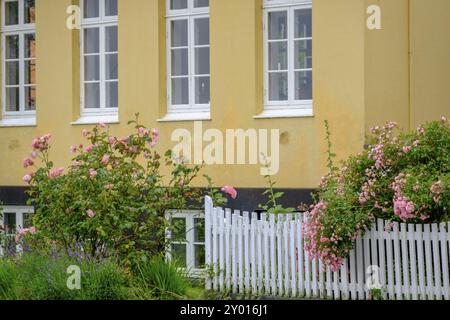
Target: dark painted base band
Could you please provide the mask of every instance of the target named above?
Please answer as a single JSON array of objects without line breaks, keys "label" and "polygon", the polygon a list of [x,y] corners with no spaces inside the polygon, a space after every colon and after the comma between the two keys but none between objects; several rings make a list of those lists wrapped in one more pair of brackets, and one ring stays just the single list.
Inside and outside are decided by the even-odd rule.
[{"label": "dark painted base band", "polygon": [[[267,197],[262,195],[265,189],[259,188],[237,188],[238,196],[234,201],[231,197],[227,206],[232,209],[238,209],[244,211],[254,211],[259,209],[259,204],[263,204],[267,202]],[[314,192],[314,189],[275,189],[274,192],[284,192],[284,196],[278,202],[285,207],[292,207],[297,209],[300,204],[306,204],[308,205],[312,203],[311,193]],[[11,205],[22,206],[27,204],[28,195],[24,192],[28,189],[25,187],[14,187],[0,186],[0,202],[4,205]]]}]

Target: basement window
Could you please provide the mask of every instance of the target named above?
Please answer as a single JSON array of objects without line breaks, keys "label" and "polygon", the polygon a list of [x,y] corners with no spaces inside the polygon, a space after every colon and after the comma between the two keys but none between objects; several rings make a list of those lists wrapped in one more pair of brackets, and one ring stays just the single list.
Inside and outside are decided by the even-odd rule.
[{"label": "basement window", "polygon": [[35,25],[35,0],[7,0],[2,2],[2,68],[3,72],[2,85],[2,117],[0,121],[0,126],[32,126],[36,124],[36,52]]},{"label": "basement window", "polygon": [[264,0],[264,98],[265,104],[264,113],[257,117],[286,116],[312,116],[313,90],[312,55],[312,0]]},{"label": "basement window", "polygon": [[118,122],[118,8],[118,4],[117,0],[81,0],[82,17],[80,42],[81,54],[81,118],[74,124],[83,124],[103,122]]},{"label": "basement window", "polygon": [[14,256],[22,250],[19,245],[16,244],[15,239],[16,234],[24,228],[28,228],[32,226],[32,219],[33,209],[32,207],[12,206],[4,206],[2,212],[2,216],[0,216],[0,230],[4,230],[5,237],[0,238],[0,258],[3,257]]},{"label": "basement window", "polygon": [[205,251],[204,214],[196,211],[188,211],[178,212],[167,213],[167,217],[171,222],[173,230],[167,234],[170,244],[167,257],[170,260],[174,260],[178,263],[180,267],[185,268],[191,276],[199,276],[204,272],[205,266]]}]

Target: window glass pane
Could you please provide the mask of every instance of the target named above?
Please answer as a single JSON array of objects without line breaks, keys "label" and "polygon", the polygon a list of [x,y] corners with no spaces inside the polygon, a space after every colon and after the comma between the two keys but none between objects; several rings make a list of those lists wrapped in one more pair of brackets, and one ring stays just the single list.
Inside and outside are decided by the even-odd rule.
[{"label": "window glass pane", "polygon": [[173,49],[172,52],[172,59],[171,70],[172,76],[187,75],[188,75],[188,49]]},{"label": "window glass pane", "polygon": [[119,82],[116,81],[112,82],[106,82],[106,108],[118,108],[118,83]]},{"label": "window glass pane", "polygon": [[195,263],[194,267],[200,269],[204,268],[205,266],[205,247],[202,245],[196,245],[194,246],[195,256]]},{"label": "window glass pane", "polygon": [[34,58],[36,55],[36,46],[35,35],[34,33],[32,34],[25,34],[24,39],[25,43],[24,44],[25,52],[24,54],[25,58]]},{"label": "window glass pane", "polygon": [[106,74],[105,76],[107,80],[114,80],[118,79],[118,55],[116,54],[108,54],[105,56],[106,70]]},{"label": "window glass pane", "polygon": [[17,112],[20,110],[19,107],[19,88],[7,88],[5,89],[6,93],[6,105],[5,107],[7,112]]},{"label": "window glass pane", "polygon": [[36,87],[34,86],[28,86],[26,87],[25,88],[25,110],[28,111],[36,110]]},{"label": "window glass pane", "polygon": [[312,13],[311,9],[302,9],[300,10],[295,10],[295,38],[299,38],[312,37]]},{"label": "window glass pane", "polygon": [[100,3],[99,0],[84,0],[84,13],[83,17],[86,18],[94,18],[99,17],[99,13],[100,11],[99,7]]},{"label": "window glass pane", "polygon": [[17,35],[10,35],[12,36],[7,36],[5,37],[6,47],[6,59],[18,59],[19,57],[19,36]]},{"label": "window glass pane", "polygon": [[6,81],[6,85],[19,85],[19,62],[17,61],[10,61],[5,63],[6,67],[6,76],[5,74]]},{"label": "window glass pane", "polygon": [[118,4],[117,0],[105,0],[105,15],[108,16],[117,16],[118,12]]},{"label": "window glass pane", "polygon": [[175,105],[184,105],[189,104],[189,83],[188,78],[175,78],[177,79],[172,79],[172,104]]},{"label": "window glass pane", "polygon": [[84,59],[84,81],[95,81],[100,79],[100,58],[97,54],[93,56],[85,56]]},{"label": "window glass pane", "polygon": [[14,25],[19,24],[19,6],[18,1],[7,1],[9,2],[5,2],[5,25]]},{"label": "window glass pane", "polygon": [[99,53],[99,28],[88,28],[84,30],[84,52],[87,53]]},{"label": "window glass pane", "polygon": [[269,70],[287,70],[288,66],[287,44],[288,43],[284,41],[282,42],[273,42],[269,43]]},{"label": "window glass pane", "polygon": [[269,15],[269,40],[282,39],[287,39],[287,11],[282,11],[280,12],[270,12]]},{"label": "window glass pane", "polygon": [[85,108],[90,109],[94,108],[99,108],[100,106],[100,87],[99,83],[88,83],[86,84],[85,85]]},{"label": "window glass pane", "polygon": [[194,8],[209,7],[209,0],[194,0]]},{"label": "window glass pane", "polygon": [[295,69],[305,69],[312,68],[312,40],[298,40],[296,41],[295,42],[295,53],[294,57],[295,61]]},{"label": "window glass pane", "polygon": [[180,242],[181,241],[186,241],[186,231],[187,233],[186,226],[186,219],[184,218],[173,218],[172,221],[172,227],[173,225],[172,234],[172,241]]},{"label": "window glass pane", "polygon": [[187,263],[186,262],[186,244],[173,244],[172,246],[172,250],[171,255],[172,253],[172,259],[178,263],[180,267],[186,267]]},{"label": "window glass pane", "polygon": [[210,78],[208,77],[196,77],[195,80],[195,103],[198,104],[209,104],[210,102]]},{"label": "window glass pane", "polygon": [[187,20],[176,20],[171,22],[172,27],[171,28],[171,34],[172,40],[171,38],[172,47],[178,47],[187,46],[188,44],[188,25]]},{"label": "window glass pane", "polygon": [[33,219],[33,214],[29,213],[24,213],[23,216],[23,228],[28,228],[32,226],[33,226],[32,217]]},{"label": "window glass pane", "polygon": [[6,234],[15,234],[16,230],[16,214],[14,213],[4,213],[4,225]]},{"label": "window glass pane", "polygon": [[27,84],[35,84],[36,82],[36,61],[34,60],[27,60],[29,61],[24,61],[25,72],[24,83]]},{"label": "window glass pane", "polygon": [[209,45],[209,18],[198,18],[200,19],[195,19],[195,45]]},{"label": "window glass pane", "polygon": [[210,72],[210,51],[209,47],[205,47],[201,48],[196,48],[195,51],[195,74],[199,75],[202,74],[209,74]]},{"label": "window glass pane", "polygon": [[300,72],[295,72],[295,99],[298,100],[312,100],[312,71],[298,71]]},{"label": "window glass pane", "polygon": [[24,3],[24,23],[27,24],[31,23],[35,23],[35,0],[25,0]]},{"label": "window glass pane", "polygon": [[204,242],[205,240],[205,221],[204,219],[196,218],[194,220],[194,242]]},{"label": "window glass pane", "polygon": [[275,73],[269,73],[269,100],[274,101],[284,101],[288,100],[288,73],[286,72],[279,72]]},{"label": "window glass pane", "polygon": [[106,52],[117,52],[118,50],[118,39],[117,26],[112,26],[110,27],[106,27],[105,30],[105,48]]},{"label": "window glass pane", "polygon": [[170,8],[171,10],[186,9],[188,5],[187,0],[170,0]]}]

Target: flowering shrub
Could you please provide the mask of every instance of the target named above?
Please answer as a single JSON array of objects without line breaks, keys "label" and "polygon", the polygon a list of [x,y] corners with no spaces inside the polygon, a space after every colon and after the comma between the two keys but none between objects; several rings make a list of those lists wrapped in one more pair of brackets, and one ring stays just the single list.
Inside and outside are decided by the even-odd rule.
[{"label": "flowering shrub", "polygon": [[[67,253],[80,249],[91,259],[101,259],[113,255],[118,256],[125,262],[138,255],[165,251],[166,245],[166,230],[169,226],[165,216],[167,210],[187,207],[186,203],[197,195],[189,186],[200,170],[199,166],[189,167],[181,161],[174,161],[170,151],[166,152],[164,160],[154,149],[159,139],[158,129],[149,130],[135,121],[129,122],[136,128],[133,134],[123,137],[114,137],[109,135],[107,125],[100,124],[91,131],[83,130],[83,136],[88,141],[87,145],[74,145],[69,149],[73,154],[72,162],[67,168],[55,167],[50,158],[50,135],[45,135],[33,140],[31,155],[22,162],[25,168],[36,166],[37,170],[24,176],[23,180],[30,184],[30,205],[35,205],[34,227],[31,231],[44,242],[58,247]],[[164,165],[172,169],[170,176],[164,178],[160,171]]]},{"label": "flowering shrub", "polygon": [[367,149],[359,155],[350,157],[340,169],[330,166],[330,173],[323,178],[318,193],[318,201],[309,213],[309,222],[304,226],[305,238],[305,248],[313,258],[319,258],[334,271],[338,270],[344,259],[352,248],[357,237],[373,224],[376,218],[408,223],[438,223],[449,220],[450,190],[450,121],[442,117],[441,121],[436,121],[420,127],[415,132],[396,134],[397,124],[391,122],[382,127],[373,128],[371,142]]}]

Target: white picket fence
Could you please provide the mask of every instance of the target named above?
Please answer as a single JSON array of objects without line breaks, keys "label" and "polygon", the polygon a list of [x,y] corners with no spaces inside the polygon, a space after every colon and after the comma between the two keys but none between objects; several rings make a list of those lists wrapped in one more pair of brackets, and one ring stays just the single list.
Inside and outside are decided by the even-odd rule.
[{"label": "white picket fence", "polygon": [[302,214],[269,215],[235,211],[214,207],[211,199],[207,197],[205,201],[205,258],[209,271],[206,278],[206,288],[226,292],[257,295],[335,299],[370,299],[370,294],[365,282],[372,274],[372,279],[379,278],[384,298],[394,300],[417,300],[421,299],[434,300],[450,300],[449,269],[450,233],[450,224],[415,225],[394,223],[392,232],[385,232],[385,222],[381,220],[361,238],[357,239],[356,247],[349,255],[339,272],[332,272],[324,269],[321,261],[310,260],[307,252],[303,248],[302,226],[306,217]]}]

